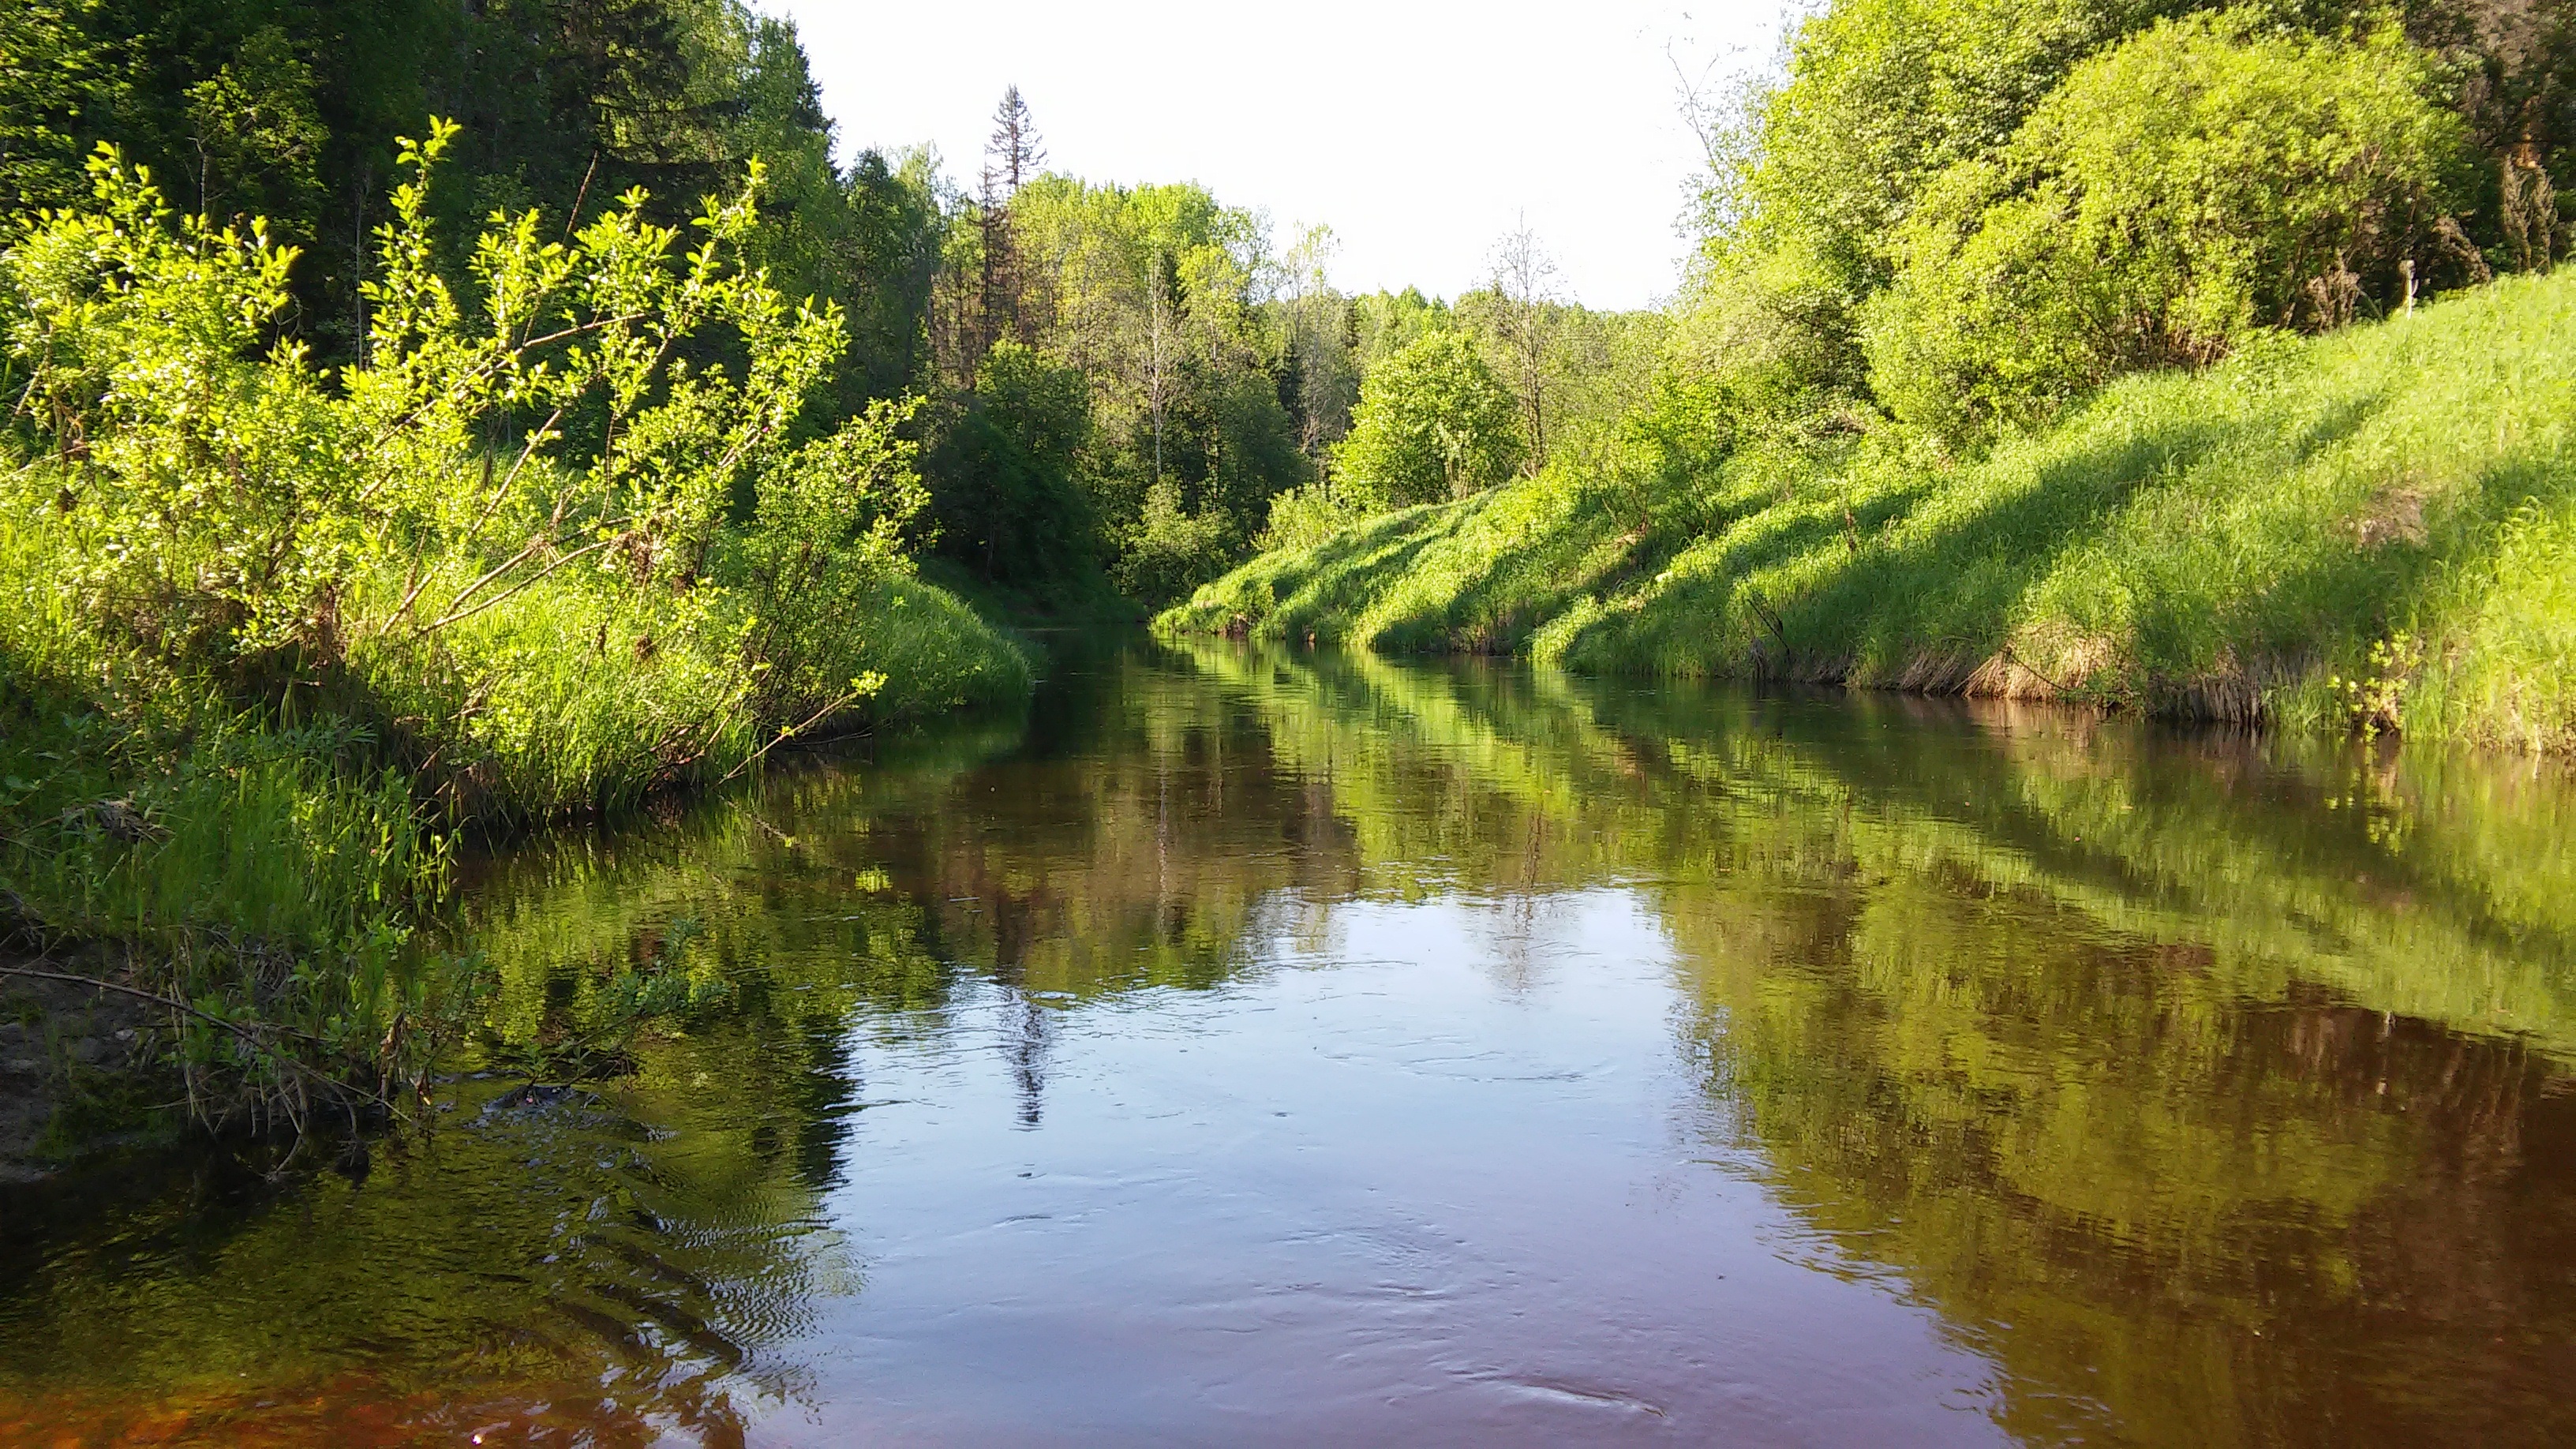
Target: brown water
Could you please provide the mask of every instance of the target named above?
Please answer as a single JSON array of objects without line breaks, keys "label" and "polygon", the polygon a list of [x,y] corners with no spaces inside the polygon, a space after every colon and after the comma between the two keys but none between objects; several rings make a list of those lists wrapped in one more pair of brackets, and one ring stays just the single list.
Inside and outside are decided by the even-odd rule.
[{"label": "brown water", "polygon": [[[1062,659],[1029,721],[777,772],[759,791],[522,853],[475,886],[461,931],[495,973],[483,1040],[428,1131],[281,1182],[203,1155],[132,1163],[0,1199],[0,1443],[1455,1443],[2576,1443],[2576,788],[2535,765],[2180,735],[2064,714],[1567,681],[1508,669],[1134,645]],[[584,1044],[610,1072],[569,1093],[523,1093],[507,1066]],[[611,1027],[640,995],[676,1012],[620,1056]]]}]

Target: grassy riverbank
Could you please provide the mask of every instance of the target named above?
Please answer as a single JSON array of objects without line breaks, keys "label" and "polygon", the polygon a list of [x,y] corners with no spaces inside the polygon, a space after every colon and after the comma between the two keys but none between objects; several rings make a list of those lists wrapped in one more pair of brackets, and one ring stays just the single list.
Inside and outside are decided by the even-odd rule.
[{"label": "grassy riverbank", "polygon": [[1783,678],[1946,693],[2069,698],[2183,717],[2317,726],[2363,719],[2420,736],[2555,751],[2576,741],[2576,276],[2508,279],[2389,320],[2302,341],[2268,340],[2208,372],[2144,374],[2114,383],[2049,426],[1958,457],[1896,426],[1802,448],[1741,450],[1709,469],[1644,488],[1615,487],[1563,460],[1540,475],[1463,500],[1376,517],[1311,546],[1263,554],[1160,617],[1159,629],[1359,643],[1385,651],[1513,651],[1580,671]]},{"label": "grassy riverbank", "polygon": [[1019,646],[913,568],[911,522],[923,504],[907,400],[804,419],[846,339],[836,307],[787,303],[740,255],[753,241],[760,172],[697,221],[698,247],[646,218],[639,192],[565,243],[542,244],[534,214],[479,238],[468,309],[443,277],[427,187],[452,126],[402,147],[407,174],[381,232],[369,358],[326,372],[273,331],[291,314],[294,254],[249,231],[172,215],[148,176],[104,152],[94,164],[95,209],[43,214],[0,249],[5,381],[22,404],[0,436],[0,994],[48,980],[143,1002],[156,1022],[124,1064],[170,1068],[196,1116],[257,1123],[391,1106],[417,1080],[481,983],[473,964],[421,953],[411,937],[444,892],[453,842],[740,777],[777,745],[1026,696],[1032,670]]},{"label": "grassy riverbank", "polygon": [[[259,697],[221,679],[178,671],[53,607],[52,575],[19,565],[47,549],[43,515],[16,509],[0,523],[0,774],[0,1017],[19,1025],[5,1062],[25,1130],[0,1136],[0,1158],[71,1147],[90,1127],[130,1125],[138,1071],[213,1120],[256,1124],[384,1097],[435,1050],[483,988],[476,962],[417,950],[413,933],[444,896],[455,842],[573,813],[618,812],[655,791],[706,786],[742,773],[791,720],[767,721],[753,699],[757,675],[722,628],[654,635],[575,586],[534,589],[443,646],[435,668],[398,672],[364,648]],[[815,723],[834,733],[871,729],[1024,698],[1031,666],[1022,649],[936,585],[897,576],[876,582],[832,618],[834,668],[884,681]],[[57,1007],[69,974],[111,983],[78,996],[119,1008],[130,1031],[107,1060]],[[445,709],[422,705],[446,688],[471,688],[474,698]]]}]

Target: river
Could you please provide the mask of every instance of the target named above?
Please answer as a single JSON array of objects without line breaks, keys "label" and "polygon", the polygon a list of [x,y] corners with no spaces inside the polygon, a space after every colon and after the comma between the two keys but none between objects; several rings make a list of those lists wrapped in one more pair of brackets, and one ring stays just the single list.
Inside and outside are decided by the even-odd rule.
[{"label": "river", "polygon": [[539,842],[475,869],[446,942],[483,957],[491,992],[423,1127],[273,1177],[232,1151],[146,1154],[0,1194],[0,1443],[89,1444],[1567,1443],[2328,1445],[2576,1443],[2576,782],[2534,762],[2178,731],[2058,710],[1564,679],[1504,665],[1068,639],[1029,716],[776,767],[754,788]]}]

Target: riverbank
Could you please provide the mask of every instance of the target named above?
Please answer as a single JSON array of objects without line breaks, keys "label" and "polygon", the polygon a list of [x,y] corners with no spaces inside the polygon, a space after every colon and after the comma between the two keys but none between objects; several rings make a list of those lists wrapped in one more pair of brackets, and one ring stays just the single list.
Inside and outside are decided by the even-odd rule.
[{"label": "riverbank", "polygon": [[[461,646],[483,705],[406,720],[401,701],[437,688],[437,676],[387,677],[369,689],[364,657],[281,709],[229,695],[209,679],[182,676],[46,604],[45,574],[21,570],[0,588],[0,1179],[39,1175],[98,1140],[170,1131],[190,1115],[219,1130],[254,1130],[388,1108],[466,1024],[484,993],[479,962],[420,949],[415,934],[444,904],[455,850],[467,837],[487,846],[565,817],[625,814],[646,800],[697,791],[746,774],[799,723],[806,737],[878,731],[1024,700],[1033,672],[1027,646],[943,589],[912,577],[884,580],[836,613],[829,666],[876,679],[874,690],[801,720],[763,721],[748,701],[752,663],[703,638],[667,635],[661,648],[597,647],[594,630],[552,627],[583,601],[536,589]],[[0,560],[39,554],[38,525],[0,519]],[[722,711],[742,716],[723,729],[674,729],[689,704]],[[24,975],[30,968],[107,985]]]},{"label": "riverbank", "polygon": [[2576,275],[2504,280],[2385,321],[2306,340],[2270,339],[2207,371],[2136,376],[2107,387],[2053,424],[1963,457],[1891,425],[1794,447],[1747,447],[1689,475],[1640,483],[1587,475],[1568,462],[1472,498],[1374,517],[1310,546],[1262,554],[1159,617],[1159,631],[1353,643],[1388,652],[1509,652],[1581,672],[1784,679],[1867,688],[2082,702],[2189,720],[2402,730],[2410,736],[2549,752],[2576,747]]},{"label": "riverbank", "polygon": [[[474,246],[475,305],[461,306],[443,273],[428,187],[456,127],[436,120],[426,141],[406,141],[370,288],[378,302],[365,360],[323,370],[291,336],[293,248],[173,214],[145,171],[106,151],[91,168],[95,206],[39,214],[0,254],[11,383],[27,400],[0,435],[0,949],[29,958],[107,960],[160,1021],[134,1029],[180,1082],[184,1111],[212,1127],[257,1130],[401,1110],[482,990],[478,963],[420,950],[413,936],[441,905],[457,847],[747,776],[778,746],[1027,697],[1032,665],[1021,644],[916,572],[914,523],[925,503],[908,400],[803,420],[847,343],[838,306],[790,305],[742,255],[756,240],[761,169],[701,219],[690,251],[628,192],[614,215],[549,247],[530,223],[485,232]],[[30,1022],[57,1037],[55,1012],[38,999]]]}]

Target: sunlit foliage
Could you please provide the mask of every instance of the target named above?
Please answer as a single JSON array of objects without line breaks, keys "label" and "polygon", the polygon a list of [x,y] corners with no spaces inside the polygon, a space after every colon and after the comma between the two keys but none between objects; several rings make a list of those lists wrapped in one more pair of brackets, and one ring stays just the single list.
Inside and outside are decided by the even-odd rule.
[{"label": "sunlit foliage", "polygon": [[2465,198],[2464,127],[2427,97],[2433,83],[2426,58],[2390,29],[2357,44],[2257,31],[2247,16],[2163,23],[2079,66],[1992,158],[1963,161],[1931,180],[1897,234],[1895,280],[1864,312],[1872,390],[1897,416],[1955,433],[1999,420],[2030,421],[2124,371],[2216,361],[2259,327],[2324,330],[2388,299],[2410,308],[2417,288],[2485,269],[2450,215]]},{"label": "sunlit foliage", "polygon": [[1466,496],[1502,482],[1518,468],[1525,445],[1515,419],[1513,401],[1462,332],[1440,330],[1407,345],[1372,369],[1365,381],[1350,435],[1335,454],[1336,468],[1344,487],[1376,508],[1389,508]]}]

